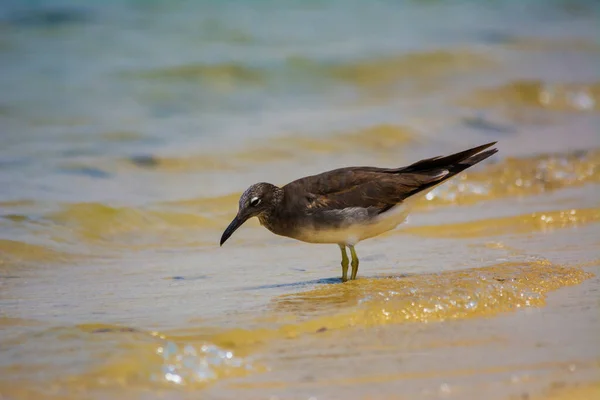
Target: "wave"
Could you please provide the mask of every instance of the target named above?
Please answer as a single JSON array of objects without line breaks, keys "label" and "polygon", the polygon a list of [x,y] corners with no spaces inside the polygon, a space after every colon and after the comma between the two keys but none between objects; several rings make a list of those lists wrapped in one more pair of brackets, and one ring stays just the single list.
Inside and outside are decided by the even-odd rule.
[{"label": "wave", "polygon": [[600,218],[600,210],[596,208],[573,209],[538,212],[522,215],[498,218],[485,219],[467,222],[429,226],[404,227],[400,232],[429,237],[466,238],[492,236],[507,234],[517,234],[552,231],[557,229],[572,228],[599,222]]}]

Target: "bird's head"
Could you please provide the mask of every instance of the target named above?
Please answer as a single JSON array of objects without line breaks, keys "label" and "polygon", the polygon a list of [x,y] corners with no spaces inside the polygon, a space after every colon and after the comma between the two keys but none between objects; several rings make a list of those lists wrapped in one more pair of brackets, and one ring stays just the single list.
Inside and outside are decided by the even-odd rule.
[{"label": "bird's head", "polygon": [[262,182],[251,186],[240,196],[238,212],[236,216],[223,233],[220,242],[221,246],[240,226],[250,218],[259,216],[272,210],[282,198],[282,189],[272,184]]}]

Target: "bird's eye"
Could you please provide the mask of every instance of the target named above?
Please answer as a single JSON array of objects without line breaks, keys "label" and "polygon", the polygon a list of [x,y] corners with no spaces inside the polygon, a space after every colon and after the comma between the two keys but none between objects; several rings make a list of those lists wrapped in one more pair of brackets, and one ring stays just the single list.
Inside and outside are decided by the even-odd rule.
[{"label": "bird's eye", "polygon": [[259,205],[261,201],[261,199],[257,197],[253,197],[250,201],[250,206],[255,207]]}]

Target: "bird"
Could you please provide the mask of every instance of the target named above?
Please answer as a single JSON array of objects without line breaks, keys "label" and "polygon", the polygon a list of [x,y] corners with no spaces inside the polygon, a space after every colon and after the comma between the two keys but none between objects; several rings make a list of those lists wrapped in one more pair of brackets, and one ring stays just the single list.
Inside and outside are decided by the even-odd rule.
[{"label": "bird", "polygon": [[[359,242],[392,230],[405,221],[415,200],[422,198],[435,187],[496,153],[496,148],[488,149],[498,142],[492,142],[449,155],[423,159],[406,166],[397,168],[387,168],[360,166],[340,168],[297,179],[281,187],[265,182],[253,184],[240,196],[237,214],[224,231],[220,240],[221,247],[241,225],[250,218],[257,217],[261,225],[275,234],[309,243],[337,244],[341,251],[342,282],[348,281],[348,267],[352,267],[350,281],[357,278],[359,262],[355,247]],[[351,260],[347,256],[346,247],[350,250]]]}]

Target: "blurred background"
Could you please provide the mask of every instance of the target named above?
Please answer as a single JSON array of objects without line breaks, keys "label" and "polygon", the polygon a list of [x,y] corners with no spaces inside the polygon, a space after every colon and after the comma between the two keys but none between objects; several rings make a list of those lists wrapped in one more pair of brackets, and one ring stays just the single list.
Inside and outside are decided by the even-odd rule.
[{"label": "blurred background", "polygon": [[[406,371],[431,371],[440,360],[454,360],[464,352],[454,344],[440,346],[403,339],[425,329],[422,322],[490,315],[544,302],[545,291],[587,280],[587,274],[548,267],[551,263],[592,265],[598,251],[600,127],[600,2],[592,0],[389,1],[329,0],[242,1],[140,0],[0,0],[0,394],[12,398],[131,396],[160,393],[181,398],[203,389],[206,396],[240,396],[228,378],[242,379],[251,398],[337,397],[345,383],[302,385],[299,371],[315,368],[321,378],[370,356],[380,376],[398,371],[396,363],[373,354],[372,344],[395,338],[385,354],[402,354]],[[431,193],[401,230],[361,244],[361,280],[342,290],[338,284],[339,254],[336,246],[313,246],[277,237],[252,222],[242,228],[219,250],[219,236],[236,212],[239,194],[256,181],[282,185],[303,176],[353,164],[394,167],[497,140],[500,153]],[[496,396],[510,395],[501,379],[520,379],[494,375],[486,388],[433,373],[427,382],[395,377],[381,386],[382,394],[463,396],[501,387]],[[580,346],[565,352],[566,361],[535,345],[518,351],[526,359],[553,363],[598,361],[597,328],[583,312],[567,312],[581,328]],[[498,267],[495,273],[541,280],[557,282],[557,286],[481,285],[480,272],[464,277],[451,271]],[[503,330],[475,319],[472,325],[438,326],[423,336],[434,341]],[[358,328],[364,341],[336,348],[320,368],[311,364],[316,350],[355,336]],[[294,344],[280,342],[321,327],[340,331],[323,339],[298,339]],[[464,367],[484,371],[480,356],[496,347],[473,347]],[[374,394],[368,382],[345,394],[351,398]],[[409,346],[425,349],[430,358],[406,359]],[[410,293],[400,274],[417,274]],[[572,298],[592,300],[583,287]],[[559,347],[568,336],[557,330],[555,344]],[[540,322],[532,338],[549,328]],[[293,353],[277,357],[278,345]],[[357,359],[340,356],[352,348]],[[506,353],[497,360],[513,360]]]}]

